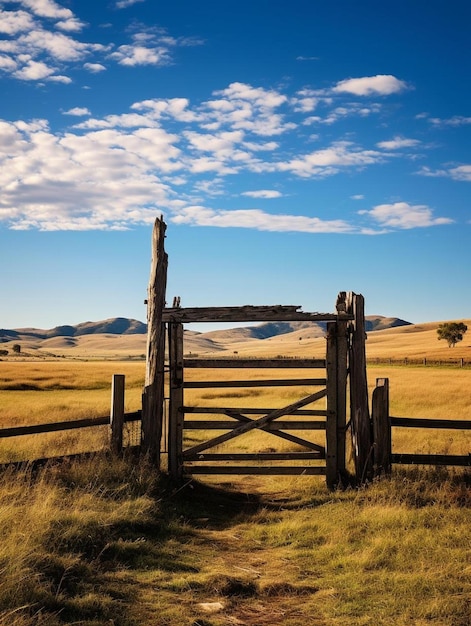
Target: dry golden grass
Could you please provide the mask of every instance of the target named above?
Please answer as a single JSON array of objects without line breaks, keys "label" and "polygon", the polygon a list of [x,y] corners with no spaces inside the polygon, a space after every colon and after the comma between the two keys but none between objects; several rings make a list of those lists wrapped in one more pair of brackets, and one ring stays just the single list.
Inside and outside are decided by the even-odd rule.
[{"label": "dry golden grass", "polygon": [[[392,478],[375,483],[367,489],[328,492],[321,477],[212,477],[200,483],[193,480],[183,489],[155,484],[156,474],[145,462],[97,459],[45,469],[36,476],[29,471],[0,475],[0,626],[60,626],[67,623],[91,626],[305,626],[469,626],[471,592],[469,550],[471,540],[470,477],[466,471],[395,469]],[[112,373],[126,373],[126,411],[139,409],[144,373],[144,363],[76,362],[33,363],[0,362],[0,426],[68,419],[108,413]],[[469,369],[425,367],[372,366],[367,370],[371,387],[377,377],[390,377],[392,415],[471,419]],[[278,388],[188,389],[187,405],[283,407],[312,389]],[[395,451],[467,453],[471,444],[467,433],[397,429],[393,436]],[[238,451],[290,446],[265,433],[252,433],[230,444]],[[47,449],[67,451],[73,444],[59,437],[79,436],[73,433],[50,436],[57,439],[46,446],[30,436],[23,452],[46,454]],[[274,376],[274,371],[230,370],[218,373],[231,380]],[[276,371],[276,377],[323,377],[323,371]],[[3,440],[0,455],[18,455],[19,440]],[[215,372],[191,370],[187,379],[212,380]],[[102,446],[107,436],[94,431],[84,443]],[[317,341],[323,349],[305,356],[323,356],[324,340]],[[190,430],[185,445],[200,439]]]}]

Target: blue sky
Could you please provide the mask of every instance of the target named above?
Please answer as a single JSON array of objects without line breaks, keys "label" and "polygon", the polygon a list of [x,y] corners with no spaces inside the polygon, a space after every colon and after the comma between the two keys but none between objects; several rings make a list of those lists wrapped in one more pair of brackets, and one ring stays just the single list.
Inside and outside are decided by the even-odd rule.
[{"label": "blue sky", "polygon": [[144,319],[152,224],[162,214],[168,225],[166,245],[169,255],[168,300],[181,295],[183,306],[221,306],[251,304],[295,304],[307,311],[333,312],[337,292],[350,289],[365,296],[367,313],[399,317],[415,322],[470,318],[470,127],[470,3],[466,0],[332,0],[172,0],[112,0],[104,1],[0,0],[0,223],[1,295],[0,328],[49,327],[120,316]]}]

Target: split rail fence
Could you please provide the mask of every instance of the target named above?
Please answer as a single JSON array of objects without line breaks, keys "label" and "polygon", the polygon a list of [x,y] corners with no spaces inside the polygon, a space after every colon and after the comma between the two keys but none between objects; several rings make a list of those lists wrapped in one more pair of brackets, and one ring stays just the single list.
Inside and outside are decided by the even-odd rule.
[{"label": "split rail fence", "polygon": [[449,419],[398,417],[390,416],[389,401],[389,379],[382,378],[376,380],[376,386],[372,395],[372,419],[374,471],[375,475],[387,474],[391,472],[392,464],[406,464],[440,466],[471,466],[471,454],[463,455],[438,454],[392,453],[392,428],[446,429],[453,430],[471,430],[471,420]]},{"label": "split rail fence", "polygon": [[[0,439],[36,435],[95,427],[109,426],[109,448],[112,453],[118,454],[123,451],[123,435],[125,428],[125,424],[133,423],[140,424],[142,416],[142,410],[125,413],[124,409],[125,387],[125,376],[121,374],[115,374],[112,379],[111,396],[111,406],[110,415],[97,417],[29,425],[0,428]],[[27,459],[16,463],[20,465],[26,462],[40,464],[53,459],[49,457],[44,459]],[[70,454],[65,456],[55,457],[61,459],[70,458],[77,455]],[[4,463],[9,466],[13,463]],[[130,448],[137,446],[126,446]]]}]

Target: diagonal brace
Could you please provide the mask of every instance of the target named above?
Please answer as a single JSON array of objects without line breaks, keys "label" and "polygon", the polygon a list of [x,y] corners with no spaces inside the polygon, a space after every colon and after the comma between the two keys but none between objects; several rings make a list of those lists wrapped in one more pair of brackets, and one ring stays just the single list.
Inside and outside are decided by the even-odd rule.
[{"label": "diagonal brace", "polygon": [[270,422],[284,415],[290,414],[294,411],[300,408],[316,401],[326,396],[328,390],[324,389],[299,400],[291,405],[278,409],[272,411],[266,415],[256,420],[252,420],[245,422],[240,426],[231,431],[209,440],[184,451],[193,454],[203,451],[227,441],[252,430],[257,428],[261,428]]}]

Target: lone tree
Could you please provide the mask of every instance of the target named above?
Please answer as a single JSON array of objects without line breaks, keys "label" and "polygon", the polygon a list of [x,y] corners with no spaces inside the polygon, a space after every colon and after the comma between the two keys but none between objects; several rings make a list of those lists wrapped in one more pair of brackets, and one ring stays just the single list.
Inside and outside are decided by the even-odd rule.
[{"label": "lone tree", "polygon": [[19,354],[21,352],[21,348],[20,344],[14,344],[12,347],[13,352],[17,354]]},{"label": "lone tree", "polygon": [[438,338],[439,340],[443,339],[447,341],[449,347],[454,347],[458,342],[463,340],[463,335],[467,332],[467,327],[464,323],[460,322],[451,322],[440,324],[437,330]]}]

